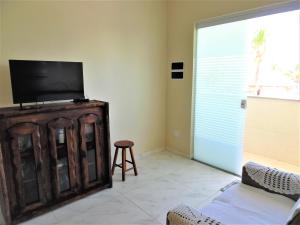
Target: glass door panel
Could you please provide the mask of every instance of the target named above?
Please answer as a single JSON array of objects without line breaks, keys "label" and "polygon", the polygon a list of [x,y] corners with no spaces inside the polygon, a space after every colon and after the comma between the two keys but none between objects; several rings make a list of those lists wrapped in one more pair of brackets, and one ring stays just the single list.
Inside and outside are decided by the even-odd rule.
[{"label": "glass door panel", "polygon": [[66,191],[70,189],[69,169],[68,156],[67,144],[66,139],[66,134],[65,129],[59,128],[60,129],[56,129],[56,140],[57,156],[57,160],[58,162],[57,167],[59,176],[59,180],[60,190],[62,192]]},{"label": "glass door panel", "polygon": [[57,118],[49,123],[48,126],[50,134],[49,137],[51,157],[52,161],[51,165],[54,182],[53,181],[54,189],[54,194],[57,199],[74,193],[78,191],[79,183],[79,179],[76,175],[77,168],[75,161],[77,157],[74,140],[75,140],[74,134],[74,130],[73,121],[65,118]]},{"label": "glass door panel", "polygon": [[21,123],[15,125],[8,130],[10,141],[10,147],[12,154],[12,162],[14,170],[13,173],[14,177],[13,181],[15,184],[15,194],[16,202],[13,202],[12,209],[14,215],[33,210],[45,204],[51,198],[46,193],[46,188],[45,169],[43,163],[40,135],[40,129],[38,125],[31,123]]},{"label": "glass door panel", "polygon": [[239,22],[229,23],[210,27],[200,28],[197,31],[196,67],[194,100],[194,158],[198,160],[214,166],[239,175],[241,171],[245,112],[241,105],[246,97],[246,86],[248,66],[248,48],[246,37],[246,27],[243,20]]},{"label": "glass door panel", "polygon": [[34,150],[32,142],[32,138],[30,134],[26,135],[23,135],[18,137],[18,148],[20,153],[21,163],[22,185],[23,183],[24,192],[26,193],[25,198],[25,204],[28,205],[35,202],[39,201],[39,193],[38,180],[36,168],[36,164],[34,154]]},{"label": "glass door panel", "polygon": [[86,139],[85,137],[87,149],[88,172],[89,176],[89,183],[93,182],[97,180],[97,174],[96,155],[95,137],[95,133],[94,124],[86,124],[85,127],[85,131]]},{"label": "glass door panel", "polygon": [[81,148],[81,155],[82,173],[83,185],[85,189],[87,189],[96,185],[103,182],[104,167],[102,158],[103,158],[102,154],[103,138],[102,125],[101,120],[98,115],[92,114],[82,116],[79,120],[80,124]]}]

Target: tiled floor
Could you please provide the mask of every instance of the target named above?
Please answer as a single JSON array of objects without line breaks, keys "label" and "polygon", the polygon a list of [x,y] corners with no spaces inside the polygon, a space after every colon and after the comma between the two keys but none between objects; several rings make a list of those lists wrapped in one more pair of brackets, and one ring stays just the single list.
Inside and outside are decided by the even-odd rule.
[{"label": "tiled floor", "polygon": [[139,175],[135,177],[132,170],[126,177],[126,181],[122,183],[121,178],[120,170],[116,168],[116,173],[113,178],[114,179],[113,188],[98,193],[60,208],[54,211],[41,216],[21,224],[24,225],[81,225],[85,224],[122,225],[132,224],[137,225],[154,225],[165,224],[166,216],[167,211],[181,203],[184,203],[194,207],[200,207],[208,203],[220,191],[218,190],[237,178],[234,176],[201,164],[167,152],[160,152],[138,159],[137,163]]}]

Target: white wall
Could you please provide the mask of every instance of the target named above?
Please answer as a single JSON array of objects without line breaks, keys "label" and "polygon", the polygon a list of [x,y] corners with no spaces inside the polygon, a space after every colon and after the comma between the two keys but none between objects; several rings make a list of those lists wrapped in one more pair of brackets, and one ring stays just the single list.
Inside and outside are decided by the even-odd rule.
[{"label": "white wall", "polygon": [[300,103],[296,101],[249,97],[248,100],[246,115],[245,137],[244,148],[246,152],[252,153],[298,166],[300,165],[300,147],[299,143],[300,131]]},{"label": "white wall", "polygon": [[1,58],[2,50],[2,4],[3,4],[0,0],[0,61],[2,57]]},{"label": "white wall", "polygon": [[144,152],[165,147],[166,63],[167,59],[166,32],[167,23],[166,2],[160,1],[4,1],[3,6],[3,13],[0,17],[3,21],[2,46],[2,52],[0,68],[0,102],[1,106],[12,104],[12,99],[8,63],[8,59],[64,60],[69,61],[83,61],[84,69],[84,78],[86,94],[89,98],[102,100],[110,102],[111,134],[111,141],[129,138],[136,142],[136,152]]}]

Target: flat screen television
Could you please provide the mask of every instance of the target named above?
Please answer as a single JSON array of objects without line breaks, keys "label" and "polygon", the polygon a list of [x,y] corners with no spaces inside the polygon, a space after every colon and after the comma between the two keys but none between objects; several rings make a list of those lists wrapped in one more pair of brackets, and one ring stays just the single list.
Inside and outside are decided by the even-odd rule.
[{"label": "flat screen television", "polygon": [[83,70],[82,62],[71,62],[49,61],[18,60],[9,60],[13,98],[13,103],[26,103],[59,100],[80,99],[84,99]]}]

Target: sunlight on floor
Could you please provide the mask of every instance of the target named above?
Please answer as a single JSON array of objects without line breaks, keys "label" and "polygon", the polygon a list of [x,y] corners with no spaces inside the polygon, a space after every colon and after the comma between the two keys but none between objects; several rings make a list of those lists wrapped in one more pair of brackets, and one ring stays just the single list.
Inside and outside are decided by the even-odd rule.
[{"label": "sunlight on floor", "polygon": [[297,166],[280,161],[272,159],[268,157],[266,157],[259,155],[247,152],[244,152],[243,163],[244,164],[249,161],[257,162],[257,163],[276,168],[284,171],[291,172],[295,173],[300,174],[300,166]]}]

